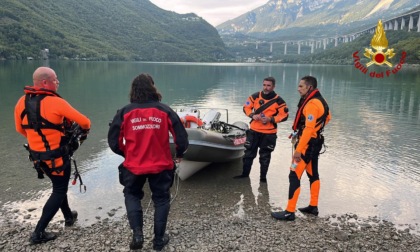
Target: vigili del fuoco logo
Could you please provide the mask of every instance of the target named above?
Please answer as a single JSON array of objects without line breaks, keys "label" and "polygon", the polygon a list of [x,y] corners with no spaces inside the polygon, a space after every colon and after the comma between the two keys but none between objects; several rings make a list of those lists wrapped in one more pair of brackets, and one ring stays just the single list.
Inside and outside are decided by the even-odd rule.
[{"label": "vigili del fuoco logo", "polygon": [[395,56],[394,49],[388,47],[388,41],[386,37],[384,29],[380,19],[376,28],[375,33],[371,41],[371,48],[365,48],[364,56],[370,61],[364,65],[364,64],[360,62],[359,51],[353,52],[354,66],[364,74],[368,74],[368,69],[371,65],[386,66],[391,69],[389,69],[382,71],[375,71],[373,70],[369,72],[369,76],[373,78],[381,78],[388,77],[392,74],[396,74],[402,67],[405,61],[406,56],[406,52],[404,50],[398,63],[395,66],[389,61]]}]

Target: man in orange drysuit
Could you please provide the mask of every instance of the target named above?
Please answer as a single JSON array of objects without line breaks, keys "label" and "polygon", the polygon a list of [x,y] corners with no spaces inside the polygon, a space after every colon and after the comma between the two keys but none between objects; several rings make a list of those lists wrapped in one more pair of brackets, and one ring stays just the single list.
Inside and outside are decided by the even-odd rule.
[{"label": "man in orange drysuit", "polygon": [[252,119],[250,123],[250,130],[247,130],[245,146],[245,153],[243,159],[243,169],[242,174],[234,177],[235,178],[245,178],[249,177],[253,161],[257,154],[259,148],[260,176],[260,182],[266,182],[266,177],[271,159],[271,154],[276,145],[277,133],[277,124],[287,120],[288,116],[288,108],[285,101],[274,91],[275,87],[275,78],[271,77],[268,77],[263,80],[263,90],[250,95],[242,109],[246,115]]},{"label": "man in orange drysuit", "polygon": [[299,208],[300,211],[306,214],[318,215],[318,199],[320,187],[320,183],[318,169],[318,159],[324,140],[322,133],[324,126],[330,121],[331,117],[328,105],[317,88],[317,79],[311,76],[305,76],[300,81],[298,87],[298,91],[301,97],[293,126],[294,133],[292,142],[297,140],[296,144],[289,176],[289,198],[286,210],[278,212],[271,212],[272,217],[281,220],[291,221],[295,219],[295,210],[300,192],[300,182],[302,174],[306,170],[310,183],[310,201],[309,206],[303,208]]},{"label": "man in orange drysuit", "polygon": [[80,140],[86,139],[91,124],[89,119],[75,109],[66,101],[56,93],[59,86],[59,81],[54,70],[48,67],[38,67],[33,74],[33,86],[26,86],[24,89],[25,94],[18,101],[15,108],[15,121],[16,131],[24,136],[28,140],[30,156],[38,173],[38,178],[44,178],[43,174],[47,175],[50,179],[52,183],[52,193],[43,208],[42,214],[36,226],[35,231],[31,234],[30,241],[33,245],[56,239],[56,234],[44,232],[46,228],[59,209],[62,211],[65,221],[65,226],[72,226],[76,220],[78,215],[76,211],[71,211],[68,203],[67,194],[69,180],[71,175],[70,152],[75,151],[69,148],[69,136],[66,135],[66,130],[70,128],[73,122],[77,123],[82,129],[82,134]]}]

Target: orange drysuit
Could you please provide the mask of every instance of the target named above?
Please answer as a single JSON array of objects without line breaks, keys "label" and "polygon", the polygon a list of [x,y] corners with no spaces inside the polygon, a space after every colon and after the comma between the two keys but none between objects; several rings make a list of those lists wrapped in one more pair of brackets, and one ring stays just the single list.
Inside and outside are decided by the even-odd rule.
[{"label": "orange drysuit", "polygon": [[320,183],[318,169],[318,156],[323,144],[324,139],[321,133],[324,127],[331,119],[331,114],[328,105],[317,88],[310,93],[306,99],[300,101],[293,126],[293,130],[297,131],[297,142],[295,145],[295,151],[302,153],[302,158],[295,169],[296,170],[291,169],[289,176],[289,199],[286,211],[295,213],[297,201],[300,193],[300,182],[302,174],[306,170],[308,176],[310,181],[310,206],[317,206],[318,202],[320,187]]},{"label": "orange drysuit", "polygon": [[[78,123],[82,129],[86,130],[90,128],[91,124],[89,119],[75,109],[55,92],[46,89],[28,86],[24,88],[25,94],[18,101],[16,105],[14,114],[16,130],[18,132],[27,138],[30,150],[37,152],[46,152],[48,149],[52,151],[61,147],[64,143],[62,142],[65,135],[64,128],[64,119]],[[28,97],[34,97],[37,96],[46,96],[40,102],[37,114],[48,122],[42,122],[42,125],[51,124],[56,126],[58,128],[46,128],[41,126],[41,134],[32,128],[28,127],[28,113],[26,109],[25,100]],[[62,157],[54,160],[54,165],[51,160],[43,160],[50,168],[53,166],[58,167],[62,166],[63,162]],[[42,139],[44,135],[46,139]]]},{"label": "orange drysuit", "polygon": [[265,104],[272,100],[276,101],[262,111],[266,117],[270,117],[272,121],[269,123],[264,124],[260,121],[252,120],[250,124],[251,130],[262,133],[267,134],[273,134],[277,133],[277,123],[279,123],[287,120],[288,116],[288,108],[284,100],[274,92],[264,96],[263,92],[257,92],[249,96],[243,108],[243,110],[246,115],[251,118],[258,109]]}]

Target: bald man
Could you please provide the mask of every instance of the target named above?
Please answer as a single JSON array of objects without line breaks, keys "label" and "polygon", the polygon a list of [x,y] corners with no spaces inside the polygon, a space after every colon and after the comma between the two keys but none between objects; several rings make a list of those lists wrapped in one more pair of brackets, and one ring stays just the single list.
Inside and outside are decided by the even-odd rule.
[{"label": "bald man", "polygon": [[43,178],[44,174],[49,177],[52,183],[52,193],[43,208],[42,214],[36,226],[35,230],[30,237],[31,244],[37,244],[53,240],[57,237],[56,234],[46,232],[45,230],[49,223],[60,208],[64,216],[65,222],[65,226],[72,226],[77,219],[78,213],[70,209],[67,197],[68,185],[71,173],[70,154],[68,144],[68,137],[66,137],[66,131],[73,123],[77,123],[83,129],[84,133],[83,138],[86,138],[91,125],[90,121],[87,117],[76,110],[66,101],[56,93],[60,83],[54,70],[48,67],[38,67],[33,74],[33,86],[28,86],[24,87],[24,94],[18,101],[15,108],[15,121],[16,131],[24,136],[28,141],[30,156],[38,173],[38,178]]}]

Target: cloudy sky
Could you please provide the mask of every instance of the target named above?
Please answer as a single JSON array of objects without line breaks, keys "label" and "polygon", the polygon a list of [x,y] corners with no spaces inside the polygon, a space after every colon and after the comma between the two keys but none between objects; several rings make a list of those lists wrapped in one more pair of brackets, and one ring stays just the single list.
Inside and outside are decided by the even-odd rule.
[{"label": "cloudy sky", "polygon": [[214,26],[216,26],[226,21],[237,17],[249,11],[266,4],[269,0],[149,0],[154,4],[159,7],[163,9],[172,11],[176,12],[180,14],[190,13],[192,12],[203,18],[208,22]]}]

